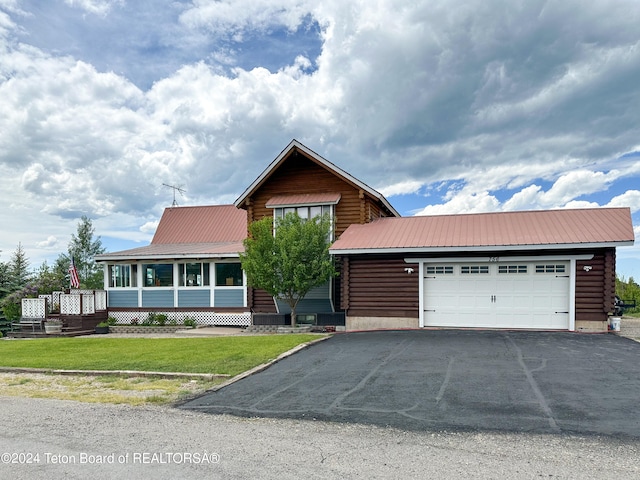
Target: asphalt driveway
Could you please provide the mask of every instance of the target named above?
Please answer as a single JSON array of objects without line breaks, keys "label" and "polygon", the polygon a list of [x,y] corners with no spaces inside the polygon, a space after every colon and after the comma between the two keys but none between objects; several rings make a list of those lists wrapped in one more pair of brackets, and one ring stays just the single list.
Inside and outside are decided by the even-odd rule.
[{"label": "asphalt driveway", "polygon": [[297,353],[252,376],[184,404],[180,408],[218,414],[356,422],[414,430],[482,430],[551,433],[599,434],[640,438],[640,343],[612,335],[593,335],[559,333],[440,330],[350,333],[337,335]]}]

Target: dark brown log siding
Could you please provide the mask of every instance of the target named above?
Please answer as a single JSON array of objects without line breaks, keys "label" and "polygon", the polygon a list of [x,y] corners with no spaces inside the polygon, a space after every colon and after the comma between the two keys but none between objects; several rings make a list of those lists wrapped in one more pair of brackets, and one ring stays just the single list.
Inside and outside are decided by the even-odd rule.
[{"label": "dark brown log siding", "polygon": [[250,294],[248,296],[248,305],[250,309],[254,312],[263,313],[276,313],[276,309],[275,304],[273,297],[269,295],[266,291],[249,287]]},{"label": "dark brown log siding", "polygon": [[[342,303],[341,308],[347,310],[347,316],[405,317],[412,318],[419,318],[419,276],[417,264],[408,264],[404,262],[404,257],[391,257],[387,256],[360,258],[352,256],[343,261],[343,267]],[[411,275],[404,270],[409,267],[415,268]]]},{"label": "dark brown log siding", "polygon": [[[593,260],[576,261],[576,286],[575,299],[576,321],[606,321],[609,313],[613,310],[615,291],[615,248],[596,251]],[[591,267],[588,272],[584,266]]]}]

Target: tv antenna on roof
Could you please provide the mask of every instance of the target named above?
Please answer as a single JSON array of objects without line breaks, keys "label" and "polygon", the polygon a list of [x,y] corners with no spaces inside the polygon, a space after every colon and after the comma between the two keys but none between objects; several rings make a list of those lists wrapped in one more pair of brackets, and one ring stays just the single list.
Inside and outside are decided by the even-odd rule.
[{"label": "tv antenna on roof", "polygon": [[182,187],[178,186],[171,185],[164,183],[162,185],[173,189],[173,198],[172,207],[176,206],[178,205],[176,199],[176,191],[180,193],[180,195],[182,195],[186,192]]}]

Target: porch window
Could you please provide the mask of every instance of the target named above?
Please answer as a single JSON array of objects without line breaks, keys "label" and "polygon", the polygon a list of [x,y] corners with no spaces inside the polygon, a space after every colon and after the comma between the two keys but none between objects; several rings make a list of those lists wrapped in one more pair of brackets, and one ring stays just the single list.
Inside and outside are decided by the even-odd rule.
[{"label": "porch window", "polygon": [[209,277],[209,263],[183,263],[178,264],[179,274],[179,286],[207,286],[210,284]]},{"label": "porch window", "polygon": [[137,265],[109,265],[109,288],[132,287],[137,287]]},{"label": "porch window", "polygon": [[243,275],[241,265],[240,263],[215,263],[215,274],[216,278],[215,281],[216,286],[243,286]]},{"label": "porch window", "polygon": [[142,266],[144,274],[145,287],[168,287],[173,286],[173,264],[143,264]]}]

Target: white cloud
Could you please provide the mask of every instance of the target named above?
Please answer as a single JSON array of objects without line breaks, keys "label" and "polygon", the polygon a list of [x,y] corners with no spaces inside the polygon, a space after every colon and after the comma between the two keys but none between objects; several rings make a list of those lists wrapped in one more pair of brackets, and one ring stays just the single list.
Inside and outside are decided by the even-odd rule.
[{"label": "white cloud", "polygon": [[64,0],[67,5],[81,9],[89,13],[101,16],[106,16],[114,6],[122,5],[125,0]]},{"label": "white cloud", "polygon": [[141,226],[139,230],[144,233],[149,234],[154,234],[156,230],[159,223],[159,220],[155,220],[157,221],[153,221],[147,222]]},{"label": "white cloud", "polygon": [[[138,24],[117,15],[126,9],[149,8],[147,3],[95,0],[65,0],[72,12],[84,14],[98,26],[89,38],[64,27],[66,18],[55,17],[71,40],[96,46],[93,57],[136,61],[125,71],[106,64],[101,69],[70,49],[63,54],[28,43],[37,35],[24,20],[36,15],[27,2],[0,0],[0,172],[13,189],[0,192],[0,203],[20,205],[19,213],[32,219],[30,227],[13,215],[5,217],[13,231],[0,233],[0,248],[6,249],[38,226],[43,228],[29,242],[32,246],[51,234],[64,243],[80,214],[88,214],[110,237],[146,236],[172,196],[161,183],[185,185],[184,201],[193,204],[232,202],[293,137],[388,196],[415,194],[434,185],[457,183],[437,203],[423,208],[421,214],[470,212],[628,203],[638,212],[637,190],[619,191],[614,187],[640,175],[639,158],[622,156],[638,150],[640,51],[637,30],[640,12],[631,0],[616,2],[506,2],[473,0],[462,5],[443,0],[404,2],[276,0],[170,3],[166,16],[146,18]],[[235,67],[239,53],[252,47],[237,40],[274,32],[283,45],[292,33],[311,24],[320,29],[320,56],[299,52],[276,69]],[[141,28],[135,43],[121,45],[104,32],[126,33]],[[145,71],[154,81],[139,89],[130,77],[135,70]],[[205,54],[193,58],[188,55],[193,45],[212,45]],[[157,52],[162,65],[144,63],[146,50]]]},{"label": "white cloud", "polygon": [[251,29],[266,29],[278,26],[284,26],[290,30],[296,30],[305,16],[310,13],[310,2],[295,0],[221,0],[217,1],[201,0],[193,0],[193,6],[180,15],[180,20],[192,28],[204,28],[219,34],[227,35],[234,34],[238,40],[242,38],[242,32]]},{"label": "white cloud", "polygon": [[36,243],[36,247],[44,249],[48,249],[53,248],[58,246],[58,240],[55,236],[51,235],[45,240],[41,242]]},{"label": "white cloud", "polygon": [[499,209],[499,202],[496,197],[486,192],[471,192],[464,189],[451,197],[447,202],[440,204],[427,206],[414,214],[417,215],[440,215],[451,214],[478,213],[494,211]]},{"label": "white cloud", "polygon": [[413,193],[417,193],[423,185],[423,182],[413,181],[405,181],[378,189],[379,192],[386,197],[391,197],[397,195],[409,194]]},{"label": "white cloud", "polygon": [[640,211],[640,190],[628,190],[622,194],[614,197],[611,200],[606,206],[611,207],[629,207],[632,213]]}]

